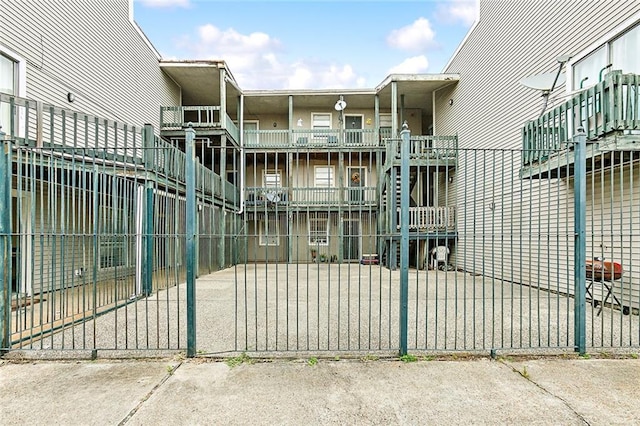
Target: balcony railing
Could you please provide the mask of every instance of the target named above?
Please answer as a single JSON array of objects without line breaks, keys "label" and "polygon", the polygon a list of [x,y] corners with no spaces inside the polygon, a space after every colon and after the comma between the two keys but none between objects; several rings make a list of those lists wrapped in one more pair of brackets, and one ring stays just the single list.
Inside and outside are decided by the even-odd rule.
[{"label": "balcony railing", "polygon": [[640,76],[633,74],[623,74],[619,71],[613,71],[606,75],[605,79],[594,86],[580,92],[567,101],[538,118],[527,123],[522,130],[523,150],[522,159],[523,165],[530,165],[546,161],[549,157],[570,147],[567,143],[575,133],[578,127],[583,126],[589,140],[595,140],[613,132],[625,133],[636,132],[640,129]]},{"label": "balcony railing", "polygon": [[239,141],[239,130],[237,126],[227,114],[222,114],[220,106],[163,106],[161,110],[160,122],[162,131],[181,130],[191,125],[194,129],[224,129],[237,141]]},{"label": "balcony railing", "polygon": [[[409,229],[412,230],[424,231],[445,230],[454,230],[456,226],[455,207],[435,207],[424,206],[420,207],[409,207]],[[399,216],[402,209],[398,208],[397,211]],[[400,224],[398,224],[396,228],[400,229]]]},{"label": "balcony railing", "polygon": [[284,129],[282,130],[244,130],[244,146],[248,148],[298,148],[302,149],[317,148],[332,148],[347,147],[351,148],[366,147],[373,147],[382,146],[377,132],[373,129],[294,129],[292,130]]},{"label": "balcony railing", "polygon": [[[409,158],[415,160],[451,160],[456,158],[458,145],[457,136],[430,136],[412,135],[410,138]],[[395,158],[400,159],[401,140],[397,139],[392,139],[388,149],[395,153]]]},{"label": "balcony railing", "polygon": [[249,187],[245,190],[247,206],[300,206],[324,206],[328,207],[347,206],[371,206],[376,205],[376,187],[344,188],[328,188],[306,187],[291,188],[285,187]]}]

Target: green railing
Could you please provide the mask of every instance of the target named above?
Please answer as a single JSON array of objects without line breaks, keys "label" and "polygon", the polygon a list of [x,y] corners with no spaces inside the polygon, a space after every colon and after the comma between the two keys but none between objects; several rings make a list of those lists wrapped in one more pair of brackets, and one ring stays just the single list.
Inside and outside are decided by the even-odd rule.
[{"label": "green railing", "polygon": [[[409,160],[430,159],[446,159],[448,160],[457,158],[458,148],[458,143],[457,136],[434,136],[412,135],[410,139],[409,156]],[[395,156],[393,156],[396,160],[400,159],[400,139],[390,139],[387,147],[391,152],[395,152]]]},{"label": "green railing", "polygon": [[160,114],[161,131],[181,130],[190,126],[197,130],[200,129],[225,129],[235,141],[239,141],[239,128],[228,114],[222,114],[220,106],[162,106]]},{"label": "green railing", "polygon": [[306,187],[297,187],[293,188],[287,187],[248,187],[245,191],[245,200],[247,206],[264,207],[274,206],[278,205],[283,206],[298,206],[302,207],[311,206],[323,206],[327,207],[350,206],[372,206],[376,205],[377,196],[376,187],[339,188],[339,187],[328,188]]},{"label": "green railing", "polygon": [[576,131],[578,127],[583,127],[587,135],[587,140],[595,140],[613,132],[625,132],[640,129],[640,76],[635,74],[623,74],[619,71],[612,71],[599,83],[578,93],[570,99],[557,107],[547,112],[538,118],[527,123],[522,130],[523,151],[522,158],[523,165],[529,165],[546,161],[549,157],[562,150],[569,148],[567,142]]},{"label": "green railing", "polygon": [[283,130],[244,130],[244,146],[248,148],[285,148],[302,149],[325,148],[355,148],[364,147],[368,148],[382,146],[377,132],[373,129],[295,129],[289,130],[285,129]]},{"label": "green railing", "polygon": [[[99,163],[103,165],[110,165],[114,170],[128,168],[131,173],[154,173],[146,177],[181,185],[185,184],[185,153],[163,138],[153,135],[145,140],[144,128],[113,121],[31,100],[0,93],[0,125],[7,136],[19,146],[40,149],[49,149],[50,155],[65,161],[81,161],[85,164]],[[203,195],[223,198],[222,187],[223,181],[220,176],[202,165],[198,165],[197,186]],[[239,200],[238,189],[228,184],[223,197],[234,204]],[[182,107],[171,108],[176,111]]]}]

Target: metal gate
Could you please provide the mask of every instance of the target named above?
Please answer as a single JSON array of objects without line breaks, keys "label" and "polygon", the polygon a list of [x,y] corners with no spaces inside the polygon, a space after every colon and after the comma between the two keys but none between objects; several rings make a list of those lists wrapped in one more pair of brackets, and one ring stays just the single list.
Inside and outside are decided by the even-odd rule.
[{"label": "metal gate", "polygon": [[[547,156],[561,159],[533,174],[523,173],[522,160],[530,154],[519,150],[461,149],[445,138],[414,138],[404,129],[401,139],[381,140],[347,134],[322,139],[332,147],[321,154],[301,143],[270,151],[263,147],[240,154],[235,147],[209,147],[189,128],[180,143],[157,138],[150,127],[140,129],[50,107],[38,115],[30,102],[13,98],[12,108],[22,111],[23,122],[4,137],[0,166],[0,268],[2,351],[79,351],[186,351],[188,355],[249,352],[273,355],[284,353],[332,354],[477,352],[618,350],[640,347],[640,247],[638,243],[640,160],[637,150],[599,150],[587,146],[583,135]],[[200,164],[199,159],[222,154],[235,166],[245,164],[243,179],[235,181]]]},{"label": "metal gate", "polygon": [[[638,270],[640,247],[633,236],[640,219],[637,201],[640,158],[636,152],[612,153],[590,151],[588,160],[584,135],[579,134],[562,152],[565,163],[551,165],[537,177],[524,177],[521,172],[522,149],[453,149],[427,145],[404,132],[402,141],[389,141],[387,181],[371,206],[345,196],[345,202],[313,208],[301,202],[259,205],[259,212],[246,211],[245,222],[258,222],[272,213],[281,217],[280,225],[270,237],[274,245],[285,245],[294,256],[284,262],[268,258],[251,258],[215,275],[215,280],[229,280],[225,289],[235,308],[226,310],[227,345],[202,340],[202,350],[267,353],[295,352],[335,354],[348,353],[438,353],[456,351],[485,353],[607,350],[637,348],[640,343]],[[351,245],[351,227],[345,224],[354,219],[365,221],[359,238],[365,242],[356,262],[345,252]],[[362,159],[373,155],[337,154],[323,158],[323,166],[362,167]],[[610,277],[592,272],[600,258],[625,266],[622,276]],[[243,247],[256,248],[266,242],[258,227],[250,227],[238,239]],[[309,152],[293,150],[281,165],[304,165]],[[318,220],[322,221],[322,237],[318,238]]]}]

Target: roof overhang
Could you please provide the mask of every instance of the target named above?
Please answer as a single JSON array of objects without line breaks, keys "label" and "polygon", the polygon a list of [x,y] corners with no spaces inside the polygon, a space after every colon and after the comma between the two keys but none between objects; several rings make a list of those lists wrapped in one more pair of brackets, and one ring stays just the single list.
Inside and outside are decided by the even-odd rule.
[{"label": "roof overhang", "polygon": [[226,71],[226,86],[227,98],[237,98],[241,92],[238,86],[224,61],[210,60],[196,60],[194,61],[160,61],[160,68],[181,88],[182,98],[182,104],[195,106],[206,105],[220,105],[220,77],[222,69]]},{"label": "roof overhang", "polygon": [[383,82],[376,87],[376,92],[380,97],[381,104],[386,104],[391,101],[392,89],[392,83],[396,83],[397,87],[397,93],[399,97],[404,96],[404,100],[405,106],[410,107],[413,105],[425,105],[425,98],[429,99],[433,92],[458,82],[460,78],[458,74],[391,74]]}]

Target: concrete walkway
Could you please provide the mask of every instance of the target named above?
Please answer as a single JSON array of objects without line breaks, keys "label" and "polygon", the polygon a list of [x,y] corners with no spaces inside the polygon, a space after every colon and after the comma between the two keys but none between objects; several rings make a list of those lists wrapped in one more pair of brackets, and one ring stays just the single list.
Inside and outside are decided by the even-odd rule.
[{"label": "concrete walkway", "polygon": [[523,359],[418,360],[414,362],[380,359],[309,359],[262,361],[236,359],[238,363],[196,359],[61,361],[0,361],[0,402],[3,425],[161,425],[211,425],[240,424],[263,425],[392,424],[413,425],[492,424],[589,425],[640,424],[640,360],[631,357],[624,359]]}]

